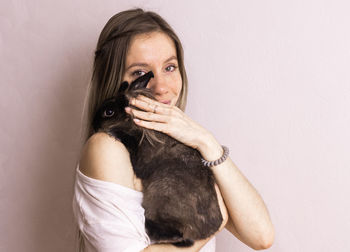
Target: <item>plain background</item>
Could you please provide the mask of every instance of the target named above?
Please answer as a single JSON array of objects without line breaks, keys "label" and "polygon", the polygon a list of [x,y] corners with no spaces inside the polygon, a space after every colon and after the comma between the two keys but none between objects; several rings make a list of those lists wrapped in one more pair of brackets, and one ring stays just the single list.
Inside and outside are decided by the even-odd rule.
[{"label": "plain background", "polygon": [[[230,157],[262,196],[269,210],[276,232],[274,244],[268,251],[274,252],[349,251],[350,215],[349,190],[350,138],[350,68],[350,5],[348,1],[303,0],[285,1],[278,0],[202,1],[105,1],[79,0],[45,1],[1,0],[0,17],[0,89],[0,166],[0,251],[73,251],[74,228],[71,205],[74,174],[80,146],[81,118],[85,94],[91,73],[93,54],[100,31],[112,15],[132,7],[140,7],[158,12],[173,26],[183,43],[190,88],[186,113],[214,134],[219,141],[230,148]],[[253,251],[224,229],[217,237],[217,251]]]}]

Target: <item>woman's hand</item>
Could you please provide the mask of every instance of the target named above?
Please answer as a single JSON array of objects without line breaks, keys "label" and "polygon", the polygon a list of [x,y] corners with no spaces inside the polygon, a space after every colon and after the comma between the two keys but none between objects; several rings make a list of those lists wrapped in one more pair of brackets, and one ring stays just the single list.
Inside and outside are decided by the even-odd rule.
[{"label": "woman's hand", "polygon": [[199,149],[202,144],[207,139],[213,139],[212,135],[205,129],[190,118],[181,110],[178,107],[165,104],[159,102],[139,94],[139,96],[135,99],[131,99],[129,103],[145,111],[141,111],[127,107],[126,112],[134,115],[134,120],[137,125],[150,129],[156,130],[166,134],[181,142],[182,143],[195,149]]}]

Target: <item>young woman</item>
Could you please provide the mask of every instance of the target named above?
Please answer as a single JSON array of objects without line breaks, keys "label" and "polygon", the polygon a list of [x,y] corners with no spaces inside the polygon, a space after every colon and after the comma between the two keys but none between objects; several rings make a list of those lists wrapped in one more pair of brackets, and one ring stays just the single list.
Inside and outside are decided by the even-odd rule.
[{"label": "young woman", "polygon": [[266,206],[257,192],[235,165],[229,157],[223,159],[224,150],[211,133],[195,122],[184,113],[187,93],[187,79],[181,42],[167,22],[154,12],[145,12],[141,9],[133,9],[118,13],[109,20],[101,32],[95,54],[93,74],[91,84],[89,88],[87,126],[84,146],[81,153],[81,158],[76,170],[76,179],[73,203],[74,214],[79,228],[80,251],[215,251],[215,235],[204,240],[197,241],[191,248],[179,248],[169,244],[154,244],[149,240],[144,227],[144,210],[141,205],[142,199],[142,190],[141,181],[135,177],[127,149],[123,144],[104,133],[94,133],[91,124],[93,115],[104,100],[115,95],[122,81],[130,82],[149,71],[153,71],[154,75],[148,85],[157,101],[140,96],[130,102],[143,111],[127,108],[125,112],[134,114],[136,125],[162,132],[199,151],[205,160],[212,161],[220,159],[221,163],[211,167],[215,177],[220,209],[224,220],[218,232],[224,227],[245,244],[256,250],[270,247],[274,238],[274,230]]}]

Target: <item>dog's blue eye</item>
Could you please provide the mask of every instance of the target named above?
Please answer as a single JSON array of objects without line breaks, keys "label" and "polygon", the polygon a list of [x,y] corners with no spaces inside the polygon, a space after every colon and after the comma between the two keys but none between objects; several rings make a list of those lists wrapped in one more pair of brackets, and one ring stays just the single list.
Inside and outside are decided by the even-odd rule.
[{"label": "dog's blue eye", "polygon": [[114,111],[110,109],[108,109],[104,111],[103,117],[110,117],[114,115]]}]

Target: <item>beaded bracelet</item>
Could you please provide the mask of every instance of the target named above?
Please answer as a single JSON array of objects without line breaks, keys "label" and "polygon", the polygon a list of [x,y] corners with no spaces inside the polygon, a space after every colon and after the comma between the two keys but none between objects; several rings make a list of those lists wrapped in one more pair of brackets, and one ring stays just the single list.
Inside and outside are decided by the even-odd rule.
[{"label": "beaded bracelet", "polygon": [[229,150],[228,147],[222,145],[222,147],[224,151],[223,155],[218,159],[214,161],[208,161],[202,158],[201,159],[202,162],[204,166],[210,167],[215,166],[220,164],[226,160],[229,154]]}]

